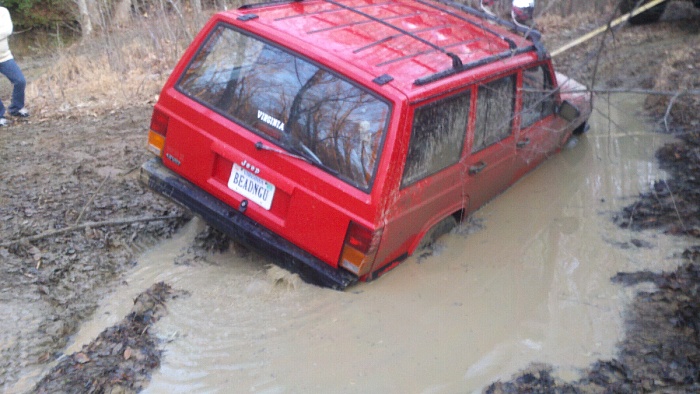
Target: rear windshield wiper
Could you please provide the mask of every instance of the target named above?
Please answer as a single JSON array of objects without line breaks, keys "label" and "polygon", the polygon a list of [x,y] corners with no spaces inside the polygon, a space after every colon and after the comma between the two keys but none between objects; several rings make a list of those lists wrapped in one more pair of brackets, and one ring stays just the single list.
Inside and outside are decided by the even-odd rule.
[{"label": "rear windshield wiper", "polygon": [[279,149],[265,145],[262,141],[258,141],[255,145],[256,149],[269,151],[295,158],[296,159],[301,160],[320,168],[336,176],[340,175],[338,171],[325,165],[310,149],[303,144],[300,144],[305,151],[301,151],[293,146],[288,147],[289,151]]}]

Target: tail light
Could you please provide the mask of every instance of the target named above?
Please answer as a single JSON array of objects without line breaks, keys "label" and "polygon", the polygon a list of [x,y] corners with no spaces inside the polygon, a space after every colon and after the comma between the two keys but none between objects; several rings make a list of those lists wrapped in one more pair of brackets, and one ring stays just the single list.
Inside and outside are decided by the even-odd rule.
[{"label": "tail light", "polygon": [[340,266],[359,276],[363,276],[369,272],[373,264],[381,237],[382,231],[381,229],[374,231],[354,222],[350,222],[346,235],[339,263]]},{"label": "tail light", "polygon": [[160,157],[162,156],[169,119],[168,115],[156,108],[153,112],[148,137],[148,149],[155,154]]}]

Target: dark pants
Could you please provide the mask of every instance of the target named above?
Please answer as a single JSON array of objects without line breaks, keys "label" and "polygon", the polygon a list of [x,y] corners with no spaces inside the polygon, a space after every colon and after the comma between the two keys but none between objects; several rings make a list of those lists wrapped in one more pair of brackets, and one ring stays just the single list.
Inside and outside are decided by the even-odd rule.
[{"label": "dark pants", "polygon": [[[10,59],[10,60],[0,63],[0,73],[6,76],[13,85],[13,91],[10,105],[8,109],[11,114],[15,113],[24,107],[26,81],[22,72],[14,59]],[[6,110],[1,100],[0,103],[0,117],[4,117]]]}]

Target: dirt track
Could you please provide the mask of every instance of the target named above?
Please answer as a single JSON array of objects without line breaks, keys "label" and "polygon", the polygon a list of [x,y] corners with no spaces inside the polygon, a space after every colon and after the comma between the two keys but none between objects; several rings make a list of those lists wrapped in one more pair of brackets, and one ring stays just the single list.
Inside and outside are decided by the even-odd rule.
[{"label": "dirt track", "polygon": [[47,237],[30,243],[23,238],[91,222],[99,222],[125,218],[142,218],[183,215],[176,207],[152,196],[137,183],[138,167],[148,156],[144,149],[144,126],[149,122],[150,108],[130,108],[101,118],[66,119],[36,123],[17,123],[0,132],[0,160],[3,169],[0,175],[0,258],[0,316],[0,387],[11,387],[21,377],[56,359],[70,336],[95,308],[99,299],[119,285],[119,275],[132,265],[134,254],[173,231],[181,221],[177,220],[137,222],[115,226],[95,226]]},{"label": "dirt track", "polygon": [[[170,234],[182,224],[186,214],[175,206],[153,196],[138,183],[138,166],[150,156],[144,148],[145,130],[149,123],[152,108],[145,106],[114,111],[103,116],[54,119],[16,123],[0,131],[0,335],[0,387],[10,391],[22,379],[31,379],[58,359],[70,336],[93,311],[101,297],[119,287],[121,274],[130,268],[138,252]],[[494,384],[492,391],[520,392],[535,389],[564,392],[575,390],[594,391],[613,386],[623,393],[647,389],[693,390],[698,388],[700,353],[697,346],[700,315],[697,310],[698,250],[686,251],[689,265],[672,274],[621,274],[615,279],[625,284],[645,280],[655,282],[660,291],[641,295],[628,315],[631,333],[641,319],[651,318],[651,324],[666,322],[662,332],[673,336],[674,342],[692,354],[676,353],[682,360],[667,357],[675,348],[658,347],[644,355],[649,362],[640,364],[637,351],[648,351],[629,340],[621,344],[624,356],[617,360],[602,360],[579,385],[554,381],[547,373],[549,367],[536,367],[507,383]],[[700,18],[669,21],[619,32],[599,67],[598,86],[668,89],[664,84],[675,76],[686,78],[690,69],[700,69],[700,53],[682,58],[676,55],[699,43]],[[635,224],[644,223],[670,231],[697,236],[698,222],[697,197],[684,198],[681,192],[697,193],[699,184],[680,180],[681,188],[670,185],[670,192],[662,202],[653,191],[641,198],[634,210]],[[557,61],[560,69],[588,82],[594,65],[590,60],[597,46],[593,43]],[[697,101],[679,101],[672,125],[698,131]],[[682,147],[666,149],[671,160],[687,150],[687,157],[700,159],[699,150]],[[37,390],[80,391],[80,387],[54,386],[60,382],[45,380]],[[78,226],[77,231],[68,231],[31,241],[26,238],[73,226]],[[112,221],[116,219],[133,219],[133,223],[79,227],[86,223]],[[677,218],[681,199],[689,203],[681,215],[690,219],[679,228]],[[697,166],[687,170],[679,166],[677,175],[699,177]],[[664,116],[666,105],[653,102],[649,104],[657,116]],[[117,382],[128,390],[136,390],[145,383]],[[620,223],[625,228],[630,213],[621,212]],[[654,337],[646,343],[667,343],[666,337]],[[79,373],[79,358],[73,369],[62,369],[63,373]],[[573,30],[557,37],[564,41],[578,32]],[[136,221],[163,216],[183,219]],[[670,369],[649,369],[661,362]],[[659,379],[638,379],[659,372]],[[649,207],[644,220],[640,215],[645,204]],[[547,27],[546,34],[561,27]],[[667,64],[664,59],[682,59]],[[661,74],[667,76],[663,81],[655,77]],[[556,48],[558,43],[553,41],[548,47]],[[124,349],[117,350],[125,360]]]}]

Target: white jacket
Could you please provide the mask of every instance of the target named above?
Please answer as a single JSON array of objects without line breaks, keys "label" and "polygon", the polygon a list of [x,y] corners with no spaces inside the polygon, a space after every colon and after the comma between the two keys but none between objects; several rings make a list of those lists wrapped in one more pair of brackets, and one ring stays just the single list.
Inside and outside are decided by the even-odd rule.
[{"label": "white jacket", "polygon": [[513,0],[513,5],[514,7],[523,8],[534,8],[535,4],[535,0]]},{"label": "white jacket", "polygon": [[0,63],[13,59],[13,56],[9,48],[8,37],[12,34],[13,30],[13,26],[11,18],[8,10],[4,7],[0,7]]}]

